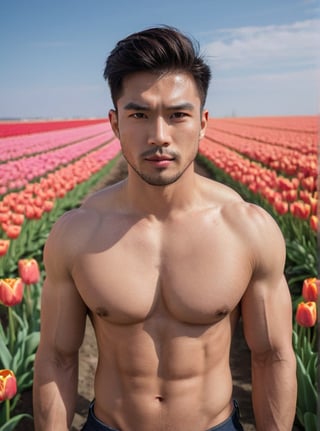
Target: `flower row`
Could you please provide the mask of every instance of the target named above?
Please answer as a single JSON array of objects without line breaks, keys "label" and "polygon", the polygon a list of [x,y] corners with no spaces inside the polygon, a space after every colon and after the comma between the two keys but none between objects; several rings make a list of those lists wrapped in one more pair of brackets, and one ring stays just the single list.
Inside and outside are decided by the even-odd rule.
[{"label": "flower row", "polygon": [[216,166],[228,174],[236,181],[246,185],[253,193],[258,193],[267,200],[274,207],[277,212],[283,214],[289,211],[296,217],[306,219],[312,216],[311,223],[311,227],[316,227],[317,221],[316,215],[317,199],[317,192],[314,192],[315,184],[313,181],[309,183],[306,179],[299,181],[298,177],[291,180],[281,176],[278,176],[274,170],[268,169],[255,162],[245,158],[236,152],[231,150],[226,147],[208,139],[201,140],[199,151],[203,155]]},{"label": "flower row", "polygon": [[290,149],[297,150],[304,154],[312,154],[316,151],[317,143],[317,136],[316,132],[302,132],[286,130],[281,130],[258,127],[253,127],[240,123],[235,124],[231,122],[222,120],[211,121],[210,128],[236,136],[249,139],[271,145],[279,146]]},{"label": "flower row", "polygon": [[91,138],[86,139],[82,141],[71,144],[67,146],[33,156],[8,162],[1,166],[0,191],[0,194],[4,194],[11,190],[19,189],[25,186],[31,181],[38,177],[42,176],[49,172],[54,170],[61,165],[65,165],[109,141],[112,137],[112,133],[109,129],[108,131]]},{"label": "flower row", "polygon": [[108,123],[100,124],[91,125],[63,130],[51,131],[25,136],[17,136],[6,138],[0,138],[0,162],[6,162],[39,153],[44,153],[57,148],[107,132],[111,129]]},{"label": "flower row", "polygon": [[0,122],[0,137],[4,137],[11,136],[32,134],[46,132],[51,130],[55,130],[71,128],[83,126],[96,124],[100,123],[105,122],[105,119],[82,119],[80,120],[67,120],[35,121],[22,121],[16,122],[10,121],[4,122]]},{"label": "flower row", "polygon": [[303,150],[294,150],[284,146],[269,144],[264,142],[258,141],[253,138],[246,138],[230,134],[226,132],[215,129],[209,129],[206,135],[216,142],[226,146],[244,155],[252,160],[255,160],[270,168],[289,176],[298,176],[301,178],[313,177],[316,181],[317,173],[317,162],[316,151],[309,152],[306,154],[301,154]]},{"label": "flower row", "polygon": [[[50,212],[54,205],[55,199],[64,197],[69,190],[73,189],[76,185],[85,181],[98,171],[119,153],[120,147],[119,140],[113,140],[112,142],[95,151],[88,154],[73,163],[61,167],[54,172],[42,177],[38,182],[28,183],[25,188],[18,192],[7,193],[0,203],[0,226],[6,235],[2,240],[9,238],[14,239],[20,235],[21,227],[26,219],[40,219],[44,212]],[[2,249],[2,255],[7,249],[7,243],[3,241],[0,245],[0,252]]]},{"label": "flower row", "polygon": [[285,132],[288,131],[292,132],[309,133],[317,133],[319,126],[319,121],[318,117],[314,115],[308,116],[282,116],[248,117],[243,117],[237,118],[237,117],[221,119],[214,119],[214,121],[218,123],[220,122],[224,124],[235,124],[243,127],[247,126],[259,128],[261,132],[266,129],[269,130],[276,130]]}]

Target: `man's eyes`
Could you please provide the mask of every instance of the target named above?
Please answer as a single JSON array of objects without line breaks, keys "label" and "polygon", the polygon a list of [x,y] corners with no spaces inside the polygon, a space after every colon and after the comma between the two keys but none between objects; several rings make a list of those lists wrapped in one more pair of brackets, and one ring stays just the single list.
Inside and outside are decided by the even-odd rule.
[{"label": "man's eyes", "polygon": [[184,112],[176,112],[172,114],[172,117],[176,119],[181,119],[187,116],[188,116],[188,114]]},{"label": "man's eyes", "polygon": [[[170,120],[171,119],[175,119],[179,120],[184,118],[188,116],[188,114],[184,112],[175,112],[169,115]],[[148,118],[147,114],[146,114],[142,112],[135,112],[129,115],[131,118],[140,119],[144,119]]]},{"label": "man's eyes", "polygon": [[145,114],[141,112],[136,112],[138,113],[134,113],[130,115],[130,117],[138,119],[145,118],[146,118],[146,115]]}]

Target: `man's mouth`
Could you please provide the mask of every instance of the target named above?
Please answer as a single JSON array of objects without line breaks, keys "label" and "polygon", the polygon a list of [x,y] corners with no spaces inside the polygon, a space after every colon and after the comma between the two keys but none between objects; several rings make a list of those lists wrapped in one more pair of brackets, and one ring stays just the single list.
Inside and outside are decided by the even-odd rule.
[{"label": "man's mouth", "polygon": [[170,161],[174,160],[174,157],[167,155],[154,155],[146,157],[146,160],[158,162],[156,161]]},{"label": "man's mouth", "polygon": [[145,158],[146,161],[151,163],[153,165],[160,168],[164,168],[168,167],[175,158],[171,155],[165,154],[154,154],[146,157]]}]

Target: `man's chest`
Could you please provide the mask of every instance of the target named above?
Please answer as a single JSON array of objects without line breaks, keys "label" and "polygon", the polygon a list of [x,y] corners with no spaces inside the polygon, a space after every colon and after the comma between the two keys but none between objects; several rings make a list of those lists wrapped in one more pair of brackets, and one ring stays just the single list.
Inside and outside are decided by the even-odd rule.
[{"label": "man's chest", "polygon": [[116,323],[132,323],[144,321],[153,314],[160,301],[171,316],[180,321],[197,324],[209,324],[215,321],[217,317],[231,312],[238,304],[251,278],[251,268],[247,245],[239,241],[234,234],[216,231],[205,234],[197,229],[176,229],[161,240],[153,235],[140,236],[136,234],[128,235],[108,247],[99,247],[79,256],[73,272],[75,283],[83,299],[92,311]]}]

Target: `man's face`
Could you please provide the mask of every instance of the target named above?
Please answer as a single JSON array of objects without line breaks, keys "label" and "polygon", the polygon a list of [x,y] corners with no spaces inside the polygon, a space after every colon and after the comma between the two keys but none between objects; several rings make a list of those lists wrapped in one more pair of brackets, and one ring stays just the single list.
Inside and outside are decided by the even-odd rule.
[{"label": "man's face", "polygon": [[124,80],[122,94],[117,103],[117,112],[110,110],[109,117],[114,133],[120,140],[123,154],[129,165],[138,176],[151,185],[164,186],[175,182],[192,165],[198,150],[199,140],[204,134],[208,116],[207,111],[201,111],[200,99],[196,85],[191,75],[179,72],[168,73],[161,76],[146,72],[132,74]]}]

